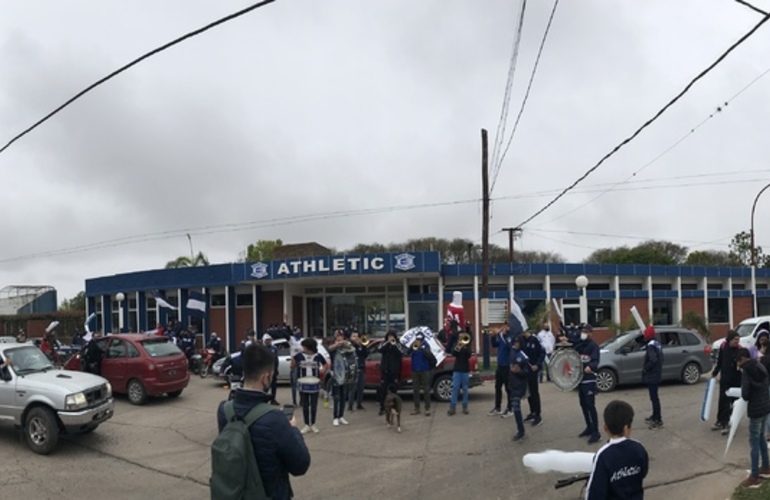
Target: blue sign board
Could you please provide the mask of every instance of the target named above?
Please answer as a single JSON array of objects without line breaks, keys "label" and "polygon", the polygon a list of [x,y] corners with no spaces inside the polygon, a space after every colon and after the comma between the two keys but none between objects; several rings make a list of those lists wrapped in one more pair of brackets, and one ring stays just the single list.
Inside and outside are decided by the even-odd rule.
[{"label": "blue sign board", "polygon": [[438,273],[440,269],[440,260],[438,252],[403,252],[401,253],[354,254],[299,258],[295,259],[276,260],[267,262],[244,263],[245,279],[267,280],[272,279],[283,279],[316,276],[345,275],[358,275],[416,273]]}]

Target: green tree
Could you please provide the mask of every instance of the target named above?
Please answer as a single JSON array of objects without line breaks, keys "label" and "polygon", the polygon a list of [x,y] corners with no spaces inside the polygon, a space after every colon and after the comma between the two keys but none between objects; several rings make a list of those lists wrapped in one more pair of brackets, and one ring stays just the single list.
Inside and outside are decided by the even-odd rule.
[{"label": "green tree", "polygon": [[700,266],[723,267],[740,266],[741,262],[730,252],[726,251],[710,250],[699,250],[690,253],[684,263],[685,265]]},{"label": "green tree", "polygon": [[703,316],[693,311],[688,311],[683,316],[680,322],[682,327],[688,328],[696,330],[709,342],[712,333],[707,321]]},{"label": "green tree", "polygon": [[687,255],[687,248],[671,242],[663,241],[649,240],[632,247],[625,246],[613,248],[598,249],[588,256],[583,262],[587,263],[618,264],[641,264],[664,265],[677,265],[683,263]]},{"label": "green tree", "polygon": [[375,253],[384,253],[388,251],[386,245],[378,243],[366,244],[360,243],[345,252],[346,253],[358,254]]},{"label": "green tree", "polygon": [[59,310],[66,311],[85,311],[86,307],[86,299],[84,291],[80,291],[76,296],[70,299],[64,299],[60,305]]},{"label": "green tree", "polygon": [[187,256],[181,256],[171,261],[167,262],[165,269],[192,267],[207,266],[209,265],[209,261],[205,255],[201,252],[197,252],[199,253],[193,257]]},{"label": "green tree", "polygon": [[259,240],[253,244],[249,244],[243,257],[246,262],[261,262],[273,260],[273,254],[276,248],[283,246],[283,242],[280,238],[275,240]]}]

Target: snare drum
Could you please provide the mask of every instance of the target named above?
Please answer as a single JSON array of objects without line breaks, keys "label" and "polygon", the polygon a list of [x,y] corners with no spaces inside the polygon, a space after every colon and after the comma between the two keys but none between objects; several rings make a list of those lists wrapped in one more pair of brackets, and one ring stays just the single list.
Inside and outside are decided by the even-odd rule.
[{"label": "snare drum", "polygon": [[318,393],[320,389],[320,379],[316,377],[302,377],[297,380],[299,391],[305,393]]}]

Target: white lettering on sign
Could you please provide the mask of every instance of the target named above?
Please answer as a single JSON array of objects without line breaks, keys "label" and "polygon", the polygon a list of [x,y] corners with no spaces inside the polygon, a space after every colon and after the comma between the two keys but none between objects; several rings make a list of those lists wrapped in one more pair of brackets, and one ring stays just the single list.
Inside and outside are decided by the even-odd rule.
[{"label": "white lettering on sign", "polygon": [[331,269],[328,266],[327,262],[324,260],[319,260],[318,263],[318,271],[321,272],[327,272]]},{"label": "white lettering on sign", "polygon": [[283,262],[279,265],[279,267],[276,274],[280,275],[283,274],[289,274],[289,271],[287,263]]},{"label": "white lettering on sign", "polygon": [[337,272],[341,272],[345,270],[345,260],[341,258],[337,258],[332,261],[332,265],[333,271]]},{"label": "white lettering on sign", "polygon": [[353,258],[349,258],[348,261],[349,266],[350,264],[350,268],[353,272],[358,270],[358,264],[361,260],[361,258],[357,257]]},{"label": "white lettering on sign", "polygon": [[316,261],[312,260],[308,260],[310,261],[304,261],[302,264],[303,273],[317,272],[316,271]]},{"label": "white lettering on sign", "polygon": [[[303,260],[284,261],[275,264],[275,277],[297,276],[301,274],[308,274],[324,272],[337,272],[335,273],[370,271],[382,271],[386,269],[386,259],[382,257],[336,257],[334,258],[319,258]],[[258,278],[265,277],[269,267],[264,263],[265,271],[264,275],[256,276],[253,270],[251,275]]]},{"label": "white lettering on sign", "polygon": [[375,270],[383,270],[385,266],[384,265],[384,259],[380,257],[375,257],[375,258],[371,260],[371,268]]}]

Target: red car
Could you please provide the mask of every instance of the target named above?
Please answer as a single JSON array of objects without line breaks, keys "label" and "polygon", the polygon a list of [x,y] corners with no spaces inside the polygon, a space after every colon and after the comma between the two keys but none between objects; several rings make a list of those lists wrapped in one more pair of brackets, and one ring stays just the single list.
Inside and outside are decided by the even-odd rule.
[{"label": "red car", "polygon": [[[187,386],[189,381],[188,361],[179,348],[167,338],[140,334],[117,334],[95,339],[104,353],[100,375],[109,381],[115,393],[125,393],[132,404],[140,405],[145,403],[149,396],[158,396],[165,394],[172,398],[178,397]],[[81,370],[80,354],[70,358],[66,364],[64,369]]]}]

